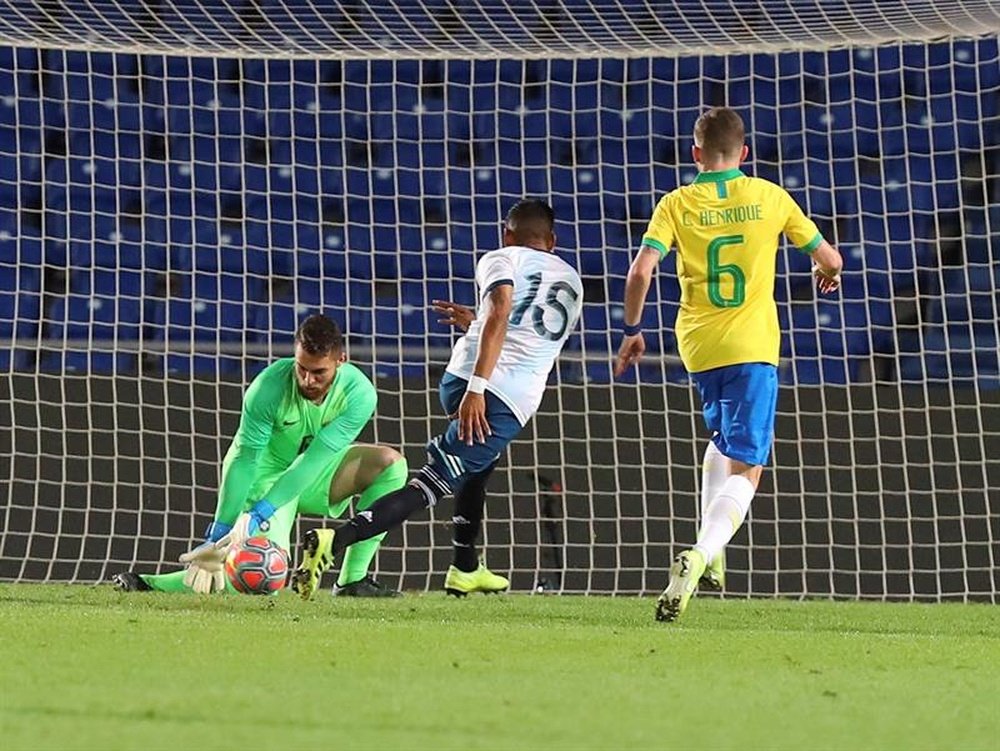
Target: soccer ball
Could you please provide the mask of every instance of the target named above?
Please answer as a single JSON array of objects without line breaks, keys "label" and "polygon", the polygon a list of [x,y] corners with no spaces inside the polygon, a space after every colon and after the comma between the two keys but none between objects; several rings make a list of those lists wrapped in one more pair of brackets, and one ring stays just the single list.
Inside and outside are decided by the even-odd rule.
[{"label": "soccer ball", "polygon": [[235,545],[230,548],[225,561],[225,572],[233,587],[239,592],[249,594],[273,594],[285,586],[288,570],[288,555],[284,550],[267,538],[259,536],[247,539],[242,545]]}]

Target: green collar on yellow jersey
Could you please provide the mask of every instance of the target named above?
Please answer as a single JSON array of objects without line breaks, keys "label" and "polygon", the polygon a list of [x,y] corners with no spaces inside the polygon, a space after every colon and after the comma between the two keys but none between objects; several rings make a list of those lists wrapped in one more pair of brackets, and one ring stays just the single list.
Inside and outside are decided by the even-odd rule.
[{"label": "green collar on yellow jersey", "polygon": [[718,171],[708,171],[700,172],[693,181],[695,183],[718,182],[722,182],[744,176],[744,173],[738,168]]}]

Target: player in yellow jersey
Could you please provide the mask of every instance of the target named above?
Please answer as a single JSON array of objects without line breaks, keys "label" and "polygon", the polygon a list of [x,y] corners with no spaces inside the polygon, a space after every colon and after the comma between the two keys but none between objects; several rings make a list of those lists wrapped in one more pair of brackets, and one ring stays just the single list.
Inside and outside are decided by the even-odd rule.
[{"label": "player in yellow jersey", "polygon": [[616,378],[642,357],[645,346],[639,323],[654,267],[676,246],[681,302],[675,329],[680,356],[701,397],[705,422],[712,435],[704,457],[701,494],[701,524],[695,546],[675,557],[668,585],[657,601],[656,619],[674,621],[684,612],[697,584],[718,590],[725,584],[724,547],[745,519],[773,442],[780,336],[774,292],[778,243],[781,233],[812,260],[819,291],[828,294],[839,288],[842,259],[784,189],[768,181],[745,175],[739,168],[748,155],[742,119],[735,111],[720,106],[705,113],[696,121],[692,154],[700,172],[692,184],[675,189],[659,201],[626,279],[624,334],[615,365]]}]

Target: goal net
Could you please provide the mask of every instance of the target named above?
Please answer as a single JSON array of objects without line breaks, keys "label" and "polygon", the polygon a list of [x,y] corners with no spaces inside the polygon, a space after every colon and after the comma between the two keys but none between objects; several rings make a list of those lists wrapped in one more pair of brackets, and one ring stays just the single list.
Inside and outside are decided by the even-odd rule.
[{"label": "goal net", "polygon": [[[664,587],[672,552],[691,544],[697,528],[700,461],[707,437],[672,334],[679,294],[672,257],[659,270],[645,315],[650,351],[637,375],[612,383],[609,364],[620,339],[625,273],[657,198],[694,177],[689,138],[696,116],[712,104],[735,106],[749,125],[749,172],[785,186],[846,257],[843,291],[818,301],[804,256],[782,248],[776,292],[784,334],[776,444],[750,519],[729,547],[729,594],[997,601],[1000,479],[1000,374],[997,325],[1000,271],[1000,12],[986,1],[740,3],[686,0],[673,4],[601,0],[478,2],[321,3],[297,0],[0,2],[0,580],[96,582],[120,570],[165,571],[201,535],[214,510],[220,460],[235,430],[243,388],[271,359],[289,355],[295,326],[308,312],[326,312],[347,330],[350,358],[372,375],[380,394],[378,414],[363,438],[402,447],[413,466],[422,464],[424,443],[445,424],[435,389],[454,338],[427,308],[434,298],[473,304],[475,259],[498,244],[505,209],[525,194],[546,198],[556,210],[559,253],[581,270],[586,298],[583,320],[555,371],[542,408],[497,472],[488,497],[485,541],[490,568],[511,574],[513,590],[648,594]],[[377,560],[377,575],[392,586],[438,588],[450,559],[449,504],[390,533]]]}]

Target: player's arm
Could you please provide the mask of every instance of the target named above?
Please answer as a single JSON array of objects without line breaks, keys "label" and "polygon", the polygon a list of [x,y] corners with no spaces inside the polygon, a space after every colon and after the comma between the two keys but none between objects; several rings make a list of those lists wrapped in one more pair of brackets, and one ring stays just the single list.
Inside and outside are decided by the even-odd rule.
[{"label": "player's arm", "polygon": [[836,291],[840,285],[840,273],[844,263],[839,252],[823,238],[814,222],[809,219],[790,195],[782,190],[781,199],[784,203],[787,215],[783,231],[786,236],[800,251],[809,255],[813,263],[813,271],[820,292],[827,293]]},{"label": "player's arm", "polygon": [[216,542],[230,531],[234,522],[245,506],[247,498],[256,476],[256,463],[261,450],[255,447],[243,445],[237,445],[231,458],[223,468],[215,516],[206,533],[206,541]]},{"label": "player's arm", "polygon": [[620,377],[633,364],[639,361],[645,350],[645,344],[641,331],[642,312],[651,282],[653,270],[668,252],[673,243],[675,233],[669,207],[672,194],[668,194],[658,202],[642,240],[642,247],[632,261],[626,281],[624,307],[623,336],[614,367],[614,377]]},{"label": "player's arm", "polygon": [[502,284],[493,288],[485,298],[487,313],[480,336],[477,360],[474,367],[474,376],[488,381],[498,361],[506,335],[509,317],[512,309],[513,284]]},{"label": "player's arm", "polygon": [[437,323],[442,323],[454,326],[464,331],[467,331],[475,317],[474,311],[469,307],[449,301],[443,300],[432,300],[432,306],[433,310],[444,317],[439,319]]},{"label": "player's arm", "polygon": [[271,438],[275,417],[284,395],[284,384],[266,371],[255,379],[245,394],[241,414],[240,424],[233,442],[233,453],[223,469],[216,511],[209,538],[213,543],[225,535],[243,510],[256,477],[256,463],[261,451],[265,449]]},{"label": "player's arm", "polygon": [[322,429],[308,447],[280,476],[267,492],[267,502],[276,510],[299,497],[329,465],[338,452],[350,445],[358,436],[374,415],[377,404],[377,394],[375,388],[367,378],[355,370],[353,380],[346,390],[346,410]]},{"label": "player's arm", "polygon": [[273,428],[274,415],[281,401],[281,387],[266,371],[255,379],[244,396],[239,428],[233,442],[233,454],[224,466],[215,516],[207,530],[205,541],[181,556],[180,561],[188,565],[184,583],[198,593],[207,594],[224,589],[222,566],[225,548],[219,545],[231,535],[234,524],[239,519],[256,476],[256,462],[260,452],[268,444]]},{"label": "player's arm", "polygon": [[838,250],[824,239],[810,255],[813,262],[813,273],[816,278],[818,288],[821,293],[830,293],[836,291],[840,285],[841,279],[840,275],[843,267],[843,259]]},{"label": "player's arm", "polygon": [[641,331],[640,323],[643,309],[651,282],[653,270],[661,260],[661,252],[652,246],[644,245],[633,259],[627,276],[625,289],[623,338],[618,353],[614,369],[614,377],[619,377],[632,365],[638,362],[645,350],[645,344]]},{"label": "player's arm", "polygon": [[457,413],[459,439],[471,445],[474,439],[483,443],[490,430],[486,414],[485,388],[499,358],[506,335],[513,297],[513,283],[511,279],[502,279],[491,286],[484,299],[487,312],[480,335],[477,358],[472,376]]}]

